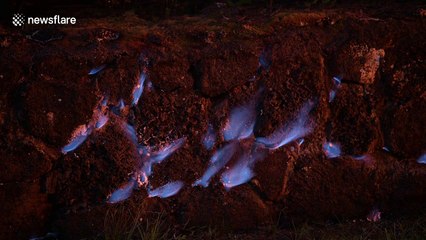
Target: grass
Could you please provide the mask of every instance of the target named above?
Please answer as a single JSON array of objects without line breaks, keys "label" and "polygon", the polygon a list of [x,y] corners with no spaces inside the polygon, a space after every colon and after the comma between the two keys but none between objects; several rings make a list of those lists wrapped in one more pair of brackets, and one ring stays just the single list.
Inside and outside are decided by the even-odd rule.
[{"label": "grass", "polygon": [[[138,211],[139,207],[128,204],[114,205],[107,211],[104,222],[104,231],[101,237],[96,239],[115,240],[132,240],[136,239],[151,240],[163,240],[170,239],[174,240],[211,239],[245,239],[249,240],[260,239],[307,240],[311,239],[320,240],[365,240],[369,239],[386,240],[421,240],[426,239],[426,213],[420,213],[418,217],[412,218],[404,218],[392,220],[383,220],[376,223],[372,223],[365,220],[359,220],[355,222],[342,222],[333,224],[306,223],[288,228],[283,228],[276,224],[249,231],[241,232],[227,232],[225,229],[208,226],[204,227],[190,227],[187,225],[177,227],[168,223],[166,212],[151,212],[149,213]],[[149,214],[150,218],[146,218]]]},{"label": "grass", "polygon": [[150,219],[144,219],[145,215],[134,206],[124,205],[115,206],[109,209],[106,214],[104,221],[104,231],[102,239],[109,240],[131,240],[135,239],[154,240],[162,240],[171,239],[172,233],[171,228],[166,224],[165,215],[163,212],[150,213]]},{"label": "grass", "polygon": [[304,224],[297,227],[293,227],[291,235],[289,239],[296,240],[308,239],[329,240],[365,240],[369,239],[388,240],[402,240],[406,239],[415,240],[422,240],[426,239],[426,217],[424,215],[416,219],[403,219],[391,221],[392,220],[384,220],[377,223],[373,223],[365,221],[359,222],[351,222],[341,223],[329,226],[321,227],[308,224]]}]

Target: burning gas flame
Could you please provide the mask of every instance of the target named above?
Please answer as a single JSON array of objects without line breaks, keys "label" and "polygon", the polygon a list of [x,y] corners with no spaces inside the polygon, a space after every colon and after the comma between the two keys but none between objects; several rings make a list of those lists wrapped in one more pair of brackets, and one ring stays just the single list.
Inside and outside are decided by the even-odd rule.
[{"label": "burning gas flame", "polygon": [[[138,153],[144,156],[145,161],[141,169],[133,175],[132,179],[126,184],[121,187],[112,193],[108,198],[107,203],[116,203],[122,201],[126,199],[131,196],[132,191],[139,185],[148,186],[148,178],[151,174],[152,170],[152,165],[155,163],[159,163],[170,155],[182,146],[186,138],[182,138],[173,142],[162,149],[153,154],[149,154],[146,148],[139,146],[138,149]],[[172,182],[164,186],[152,191],[149,191],[149,196],[152,197],[157,196],[163,198],[174,195],[180,190],[184,183],[178,182]]]},{"label": "burning gas flame", "polygon": [[354,158],[356,160],[362,161],[367,159],[369,157],[366,155],[355,155],[351,157]]},{"label": "burning gas flame", "polygon": [[124,99],[120,99],[119,102],[118,106],[120,110],[124,109],[125,105],[124,101],[122,100]]},{"label": "burning gas flame", "polygon": [[216,139],[216,135],[214,131],[213,125],[209,124],[208,127],[207,132],[203,137],[203,143],[204,147],[208,150],[211,150],[213,147],[215,143]]},{"label": "burning gas flame", "polygon": [[127,137],[136,145],[138,144],[138,139],[137,134],[135,128],[131,125],[127,123],[123,122],[123,126],[124,126],[123,128],[126,133]]},{"label": "burning gas flame", "polygon": [[237,165],[222,174],[221,179],[222,183],[226,189],[229,189],[236,186],[243,184],[247,182],[252,178],[254,177],[254,174],[252,170],[247,161],[242,161],[238,163],[237,164]]},{"label": "burning gas flame", "polygon": [[104,96],[100,104],[101,108],[104,107],[106,107],[108,103],[108,97],[106,96]]},{"label": "burning gas flame", "polygon": [[237,145],[237,142],[234,141],[229,143],[220,149],[217,150],[215,154],[211,157],[209,166],[202,177],[193,183],[193,186],[198,186],[200,185],[204,187],[208,187],[211,177],[212,177],[225,166],[235,153]]},{"label": "burning gas flame", "polygon": [[111,194],[108,198],[107,202],[110,203],[116,203],[127,199],[132,193],[132,192],[136,185],[136,183],[134,179],[131,179],[128,183],[122,186]]},{"label": "burning gas flame", "polygon": [[333,77],[333,85],[332,89],[329,94],[329,102],[332,102],[334,99],[337,93],[337,91],[341,84],[341,78],[339,77]]},{"label": "burning gas flame", "polygon": [[179,181],[175,181],[166,184],[156,189],[152,190],[149,191],[148,195],[149,197],[153,197],[166,198],[174,195],[178,193],[184,185],[183,182]]},{"label": "burning gas flame", "polygon": [[143,159],[143,164],[141,168],[138,173],[138,177],[137,178],[139,182],[139,185],[142,185],[147,186],[149,182],[148,178],[152,173],[152,165],[161,163],[161,162],[172,154],[176,151],[181,147],[182,147],[186,139],[187,138],[181,138],[179,139],[174,141],[156,152],[152,153],[147,153],[149,152],[145,149],[140,148],[139,150],[139,154],[142,155]]},{"label": "burning gas flame", "polygon": [[146,76],[145,72],[142,72],[139,78],[137,85],[134,87],[132,95],[133,99],[132,101],[132,105],[137,105],[138,102],[142,94],[144,86],[144,83],[146,79],[147,75]]},{"label": "burning gas flame", "polygon": [[261,68],[267,71],[268,71],[272,63],[272,48],[270,47],[268,47],[264,49],[259,57],[259,64]]},{"label": "burning gas flame", "polygon": [[149,91],[153,91],[154,89],[153,83],[149,80],[148,80],[146,84],[146,86],[148,90]]},{"label": "burning gas flame", "polygon": [[100,129],[107,123],[109,119],[107,115],[101,115],[96,123],[96,129]]},{"label": "burning gas flame", "polygon": [[105,69],[106,65],[107,64],[103,64],[103,65],[97,67],[90,70],[88,74],[89,75],[95,75],[99,73],[100,72]]},{"label": "burning gas flame", "polygon": [[225,141],[229,141],[234,140],[247,138],[252,135],[256,119],[255,101],[252,101],[246,105],[234,108],[230,113],[230,117],[227,122],[223,130],[223,134]]},{"label": "burning gas flame", "polygon": [[156,152],[149,154],[151,155],[150,159],[152,159],[152,162],[155,163],[160,163],[169,156],[181,147],[182,147],[186,139],[187,138],[181,138],[179,139],[174,141]]},{"label": "burning gas flame", "polygon": [[324,152],[328,159],[329,158],[335,158],[340,156],[341,154],[340,144],[336,143],[326,142],[325,144],[324,142],[323,148]]},{"label": "burning gas flame", "polygon": [[424,164],[426,164],[426,153],[422,155],[417,159],[417,163]]},{"label": "burning gas flame", "polygon": [[381,213],[382,214],[377,208],[375,208],[368,214],[367,219],[368,221],[372,222],[376,222],[380,221],[381,217]]},{"label": "burning gas flame", "polygon": [[255,162],[265,157],[265,152],[261,152],[256,149],[250,153],[243,154],[237,162],[235,166],[224,172],[221,177],[221,181],[224,187],[228,190],[233,187],[243,184],[249,181],[254,175],[252,168]]},{"label": "burning gas flame", "polygon": [[92,129],[91,128],[87,128],[86,125],[81,125],[73,132],[72,136],[73,135],[72,139],[67,145],[62,148],[62,153],[65,154],[71,151],[73,151],[77,148],[85,141],[92,131]]},{"label": "burning gas flame", "polygon": [[94,130],[102,128],[108,121],[107,110],[107,106],[108,99],[105,95],[94,109],[92,117],[89,123],[85,124],[86,125],[81,125],[75,129],[72,135],[70,142],[65,146],[61,150],[63,154],[65,154],[78,148],[87,138],[92,132]]},{"label": "burning gas flame", "polygon": [[385,146],[383,146],[382,149],[387,152],[391,152],[389,148]]},{"label": "burning gas flame", "polygon": [[260,137],[256,139],[256,142],[264,145],[264,147],[268,148],[273,150],[281,147],[293,141],[303,137],[309,134],[313,130],[313,126],[309,124],[309,112],[313,109],[313,105],[310,101],[303,106],[298,114],[298,117],[289,124],[285,125],[281,128],[277,130],[268,137]]},{"label": "burning gas flame", "polygon": [[373,156],[367,153],[368,154],[358,155],[352,155],[351,157],[356,160],[359,161],[361,161],[368,165],[373,165],[375,160]]}]

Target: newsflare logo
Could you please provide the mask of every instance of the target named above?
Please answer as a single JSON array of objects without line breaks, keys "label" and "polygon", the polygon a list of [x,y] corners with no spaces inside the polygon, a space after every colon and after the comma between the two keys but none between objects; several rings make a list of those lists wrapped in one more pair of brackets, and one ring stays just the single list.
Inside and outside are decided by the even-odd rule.
[{"label": "newsflare logo", "polygon": [[58,15],[55,15],[51,17],[25,17],[24,14],[20,13],[15,13],[12,18],[12,24],[15,26],[20,27],[26,25],[24,24],[33,25],[65,25],[70,24],[74,25],[77,21],[75,17],[62,17]]},{"label": "newsflare logo", "polygon": [[15,14],[14,14],[12,18],[12,22],[14,26],[23,26],[25,22],[25,16],[23,14],[17,13]]}]

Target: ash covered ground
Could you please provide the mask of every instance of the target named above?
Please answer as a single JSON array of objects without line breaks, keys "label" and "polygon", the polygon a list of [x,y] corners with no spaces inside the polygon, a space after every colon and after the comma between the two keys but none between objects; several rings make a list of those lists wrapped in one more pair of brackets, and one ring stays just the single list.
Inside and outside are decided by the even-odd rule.
[{"label": "ash covered ground", "polygon": [[[426,109],[425,54],[426,46],[425,6],[420,4],[403,4],[381,9],[340,8],[307,10],[280,9],[271,13],[217,6],[197,16],[176,17],[155,22],[144,20],[130,10],[119,16],[82,19],[76,25],[44,28],[0,26],[0,157],[0,196],[2,217],[0,224],[3,239],[26,239],[55,231],[61,239],[77,239],[102,234],[110,209],[126,206],[143,219],[149,219],[153,213],[162,212],[170,226],[220,226],[230,230],[247,231],[278,222],[282,226],[310,221],[324,221],[387,218],[417,215],[425,211],[426,189]],[[140,177],[136,173],[141,161],[140,156],[146,147],[159,152],[178,139],[184,140],[167,158],[152,166],[148,192],[144,184],[134,183],[129,195],[112,202],[111,194],[128,182]],[[212,164],[210,159],[232,142],[237,142],[233,154],[209,181],[209,186],[193,186]],[[242,174],[232,179],[241,184],[227,185],[223,176],[238,166],[240,158],[257,144],[263,145],[262,157],[236,172]],[[174,181],[181,181],[182,186],[175,195],[165,198],[153,197],[153,189]],[[65,152],[63,147],[71,142],[81,126],[91,131],[77,148]],[[299,130],[293,138],[287,132],[271,140],[278,129]],[[233,113],[243,106],[250,106],[247,114],[235,114],[240,117],[233,123]],[[98,129],[96,120],[99,114],[107,115],[108,121]],[[212,132],[211,149],[205,148],[205,135]],[[134,94],[142,88],[140,98]],[[228,138],[224,132],[234,130]],[[303,113],[306,103],[311,107]]]}]

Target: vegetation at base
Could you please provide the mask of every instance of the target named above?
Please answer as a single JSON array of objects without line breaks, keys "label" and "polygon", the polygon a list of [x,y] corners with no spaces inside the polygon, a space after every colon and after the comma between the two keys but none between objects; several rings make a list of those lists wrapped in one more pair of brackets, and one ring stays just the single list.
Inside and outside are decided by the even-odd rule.
[{"label": "vegetation at base", "polygon": [[340,222],[332,224],[308,222],[301,224],[284,227],[278,225],[273,225],[262,227],[248,231],[231,232],[223,227],[189,227],[187,223],[182,226],[177,226],[169,223],[166,212],[141,212],[137,210],[140,206],[125,204],[113,206],[106,213],[104,224],[104,232],[95,239],[116,240],[163,240],[170,239],[174,240],[205,239],[216,239],[220,240],[233,239],[243,239],[247,240],[264,239],[303,240],[307,239],[330,240],[365,240],[369,239],[388,240],[401,240],[399,239],[421,240],[425,239],[426,233],[426,213],[419,213],[418,217],[403,218],[395,219],[383,219],[382,221],[374,223],[363,220]]}]

